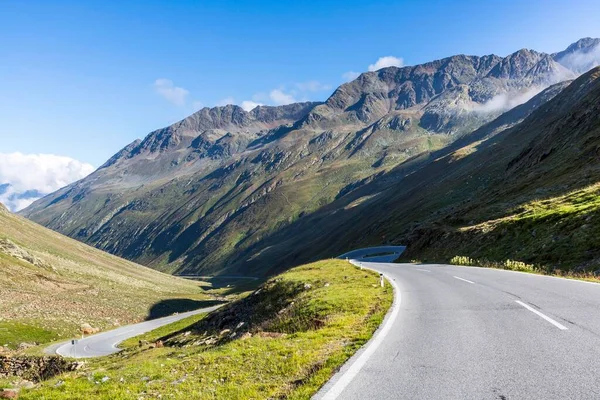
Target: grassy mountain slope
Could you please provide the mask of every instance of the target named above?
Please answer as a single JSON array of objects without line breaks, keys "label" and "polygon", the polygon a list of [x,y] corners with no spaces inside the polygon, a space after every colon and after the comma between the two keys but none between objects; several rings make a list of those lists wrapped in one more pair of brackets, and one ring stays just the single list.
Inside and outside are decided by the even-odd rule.
[{"label": "grassy mountain slope", "polygon": [[[163,271],[208,274],[239,272],[251,275],[264,275],[272,263],[256,264],[249,270],[240,269],[238,261],[243,254],[253,258],[258,251],[248,252],[270,236],[353,191],[385,176],[389,185],[402,176],[396,166],[408,173],[414,170],[415,161],[431,161],[431,154],[470,133],[500,115],[506,106],[496,106],[499,99],[531,95],[556,80],[573,74],[549,55],[529,50],[521,50],[506,57],[458,55],[420,65],[400,68],[391,67],[363,74],[355,80],[340,86],[325,103],[304,103],[278,107],[257,107],[249,113],[234,105],[205,109],[170,127],[156,131],[125,148],[89,177],[37,202],[23,212],[27,217],[74,238]],[[505,123],[515,124],[522,117],[512,114],[516,119]]]},{"label": "grassy mountain slope", "polygon": [[162,312],[177,311],[169,306],[168,300],[185,299],[191,303],[201,304],[203,300],[210,300],[209,296],[203,295],[197,284],[157,272],[93,248],[10,213],[0,205],[0,331],[0,345],[7,344],[14,345],[20,341],[34,340],[30,333],[39,330],[36,340],[42,341],[74,334],[83,322],[101,328],[142,320],[147,317],[152,307],[165,306]]},{"label": "grassy mountain slope", "polygon": [[[187,320],[188,326],[184,326],[184,321],[161,329],[165,337],[165,348],[138,347],[137,340],[128,341],[129,347],[122,353],[99,360],[92,360],[81,370],[59,376],[41,384],[38,388],[22,391],[21,398],[68,399],[135,399],[139,398],[216,399],[307,399],[326,382],[339,366],[367,341],[381,322],[392,301],[392,290],[388,283],[381,289],[378,274],[359,269],[342,260],[327,260],[295,268],[268,281],[250,296],[230,304],[199,321]],[[157,339],[156,333],[149,333],[140,339]]]},{"label": "grassy mountain slope", "polygon": [[[509,259],[538,264],[546,269],[581,270],[595,270],[600,253],[595,238],[595,186],[600,180],[598,153],[600,146],[600,122],[598,110],[600,95],[600,69],[595,69],[574,81],[551,100],[542,104],[520,123],[499,132],[484,140],[478,140],[444,154],[396,181],[384,175],[367,186],[303,219],[265,240],[249,251],[262,251],[249,262],[263,263],[275,259],[286,265],[302,262],[309,248],[314,256],[385,242],[408,245],[405,259],[447,261],[457,255],[501,261]],[[239,264],[247,263],[248,254],[242,254]]]}]

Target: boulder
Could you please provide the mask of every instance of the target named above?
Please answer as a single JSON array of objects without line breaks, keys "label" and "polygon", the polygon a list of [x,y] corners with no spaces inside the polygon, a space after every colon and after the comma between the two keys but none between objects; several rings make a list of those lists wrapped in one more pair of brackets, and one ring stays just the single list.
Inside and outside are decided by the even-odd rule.
[{"label": "boulder", "polygon": [[89,335],[94,334],[99,332],[101,330],[98,328],[93,327],[88,323],[82,323],[80,327],[80,331],[85,335]]},{"label": "boulder", "polygon": [[18,390],[14,389],[2,389],[4,390],[0,391],[0,399],[16,399],[19,397],[19,393]]}]

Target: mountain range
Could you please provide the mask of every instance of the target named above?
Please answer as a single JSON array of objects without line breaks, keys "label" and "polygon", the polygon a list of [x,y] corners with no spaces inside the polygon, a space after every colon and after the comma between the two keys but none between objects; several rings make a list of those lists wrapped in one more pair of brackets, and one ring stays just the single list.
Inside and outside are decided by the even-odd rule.
[{"label": "mountain range", "polygon": [[440,237],[457,235],[459,225],[473,226],[492,215],[501,218],[507,210],[540,196],[557,195],[593,182],[592,166],[581,166],[591,174],[586,181],[578,172],[565,175],[563,170],[579,164],[575,145],[588,146],[575,140],[583,126],[590,129],[595,105],[581,102],[596,93],[597,70],[586,72],[600,61],[600,39],[586,38],[553,55],[524,49],[504,57],[459,55],[415,66],[389,67],[366,73],[336,89],[325,102],[307,102],[275,107],[259,106],[248,112],[235,105],[202,109],[187,118],[126,146],[91,175],[35,202],[21,214],[48,227],[109,252],[169,273],[269,275],[289,265],[325,256],[333,256],[353,247],[384,242],[409,244],[409,254],[417,254],[430,245],[444,253]]}]

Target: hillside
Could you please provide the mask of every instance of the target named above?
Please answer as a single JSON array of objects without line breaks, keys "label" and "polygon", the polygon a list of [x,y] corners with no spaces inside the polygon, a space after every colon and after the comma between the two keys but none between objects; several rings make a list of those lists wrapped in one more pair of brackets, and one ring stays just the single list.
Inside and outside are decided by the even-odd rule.
[{"label": "hillside", "polygon": [[[339,200],[347,202],[357,190],[374,182],[385,187],[396,184],[407,174],[434,160],[439,151],[454,143],[474,141],[474,131],[483,137],[491,136],[521,121],[534,106],[521,113],[506,113],[500,121],[495,118],[538,94],[551,84],[575,77],[574,66],[559,63],[569,54],[596,46],[596,42],[583,40],[563,52],[552,55],[524,49],[505,57],[491,55],[482,57],[459,55],[420,65],[400,68],[390,67],[363,74],[353,81],[342,85],[323,103],[302,103],[276,107],[258,107],[249,112],[232,105],[202,110],[174,125],[151,133],[144,140],[132,142],[90,176],[38,201],[23,211],[23,215],[62,233],[107,251],[167,272],[213,274],[236,272],[251,275],[265,275],[273,263],[249,263],[247,268],[240,267],[240,260],[251,261],[275,248],[260,245],[280,231],[291,232],[295,223]],[[481,129],[495,119],[498,125]],[[327,255],[335,255],[333,247]]]},{"label": "hillside", "polygon": [[[315,257],[334,251],[340,253],[350,249],[384,242],[407,245],[405,260],[438,261],[447,262],[458,256],[501,263],[509,259],[532,264],[541,271],[592,273],[598,269],[600,249],[597,244],[598,220],[597,185],[600,180],[600,163],[597,156],[600,145],[600,68],[596,68],[564,87],[552,87],[538,96],[563,90],[544,103],[535,98],[512,112],[519,113],[536,103],[540,104],[521,122],[493,134],[503,117],[473,133],[476,140],[459,148],[450,148],[431,162],[420,164],[404,177],[401,168],[381,177],[351,195],[339,200],[257,244],[257,248],[268,248],[249,262],[242,255],[238,261],[240,268],[247,268],[247,263],[264,263],[274,259],[287,266],[303,261],[309,249]],[[394,173],[403,177],[397,180]]]},{"label": "hillside", "polygon": [[[308,399],[324,384],[339,367],[367,341],[380,324],[392,302],[392,287],[388,284],[382,289],[377,273],[359,269],[343,260],[326,260],[293,269],[268,281],[249,296],[230,304],[198,321],[198,317],[192,317],[125,343],[125,350],[118,355],[89,360],[82,369],[57,376],[30,389],[23,389],[20,394],[21,399],[131,399],[146,398],[213,399]],[[165,347],[156,349],[153,345],[138,345],[139,340],[154,342],[162,337]],[[8,384],[0,379],[0,387]]]},{"label": "hillside", "polygon": [[0,205],[0,316],[0,345],[8,344],[12,347],[22,341],[44,341],[76,334],[82,323],[88,323],[95,327],[103,329],[145,319],[153,308],[159,307],[163,313],[172,313],[185,302],[189,306],[212,300],[209,296],[204,295],[196,283],[166,275],[106,253],[69,238],[8,212],[4,206]]}]

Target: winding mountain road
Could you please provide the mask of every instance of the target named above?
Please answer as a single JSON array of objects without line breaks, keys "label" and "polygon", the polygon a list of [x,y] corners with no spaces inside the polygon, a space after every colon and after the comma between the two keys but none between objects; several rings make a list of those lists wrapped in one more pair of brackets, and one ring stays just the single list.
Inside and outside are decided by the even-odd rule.
[{"label": "winding mountain road", "polygon": [[342,368],[316,395],[315,399],[563,399],[587,399],[600,398],[600,285],[592,283],[500,270],[442,265],[371,263],[362,260],[363,266],[383,273],[396,288],[395,303],[373,339],[345,364]]},{"label": "winding mountain road", "polygon": [[46,349],[46,353],[53,354],[57,354],[65,357],[80,358],[87,358],[103,356],[119,352],[118,344],[125,340],[145,333],[196,314],[207,313],[212,311],[222,306],[223,304],[213,306],[196,310],[147,321],[140,323],[121,327],[113,330],[100,333],[77,340],[74,344],[70,341],[54,345]]}]

